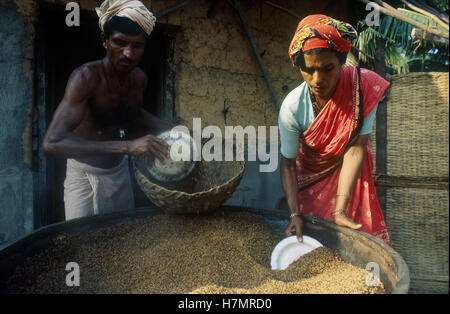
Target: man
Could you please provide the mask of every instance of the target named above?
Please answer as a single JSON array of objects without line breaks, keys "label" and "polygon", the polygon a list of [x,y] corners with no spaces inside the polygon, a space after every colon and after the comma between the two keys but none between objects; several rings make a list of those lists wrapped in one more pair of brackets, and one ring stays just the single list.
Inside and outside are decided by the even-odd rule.
[{"label": "man", "polygon": [[73,71],[67,83],[65,94],[56,111],[50,124],[43,142],[43,151],[45,155],[67,158],[67,171],[64,186],[64,195],[66,220],[91,215],[133,208],[134,200],[128,167],[128,154],[154,156],[162,160],[168,156],[168,144],[152,135],[146,135],[133,140],[125,140],[125,134],[132,127],[139,126],[147,130],[162,130],[170,128],[170,124],[155,117],[142,108],[143,94],[147,84],[147,75],[137,66],[143,55],[146,41],[154,27],[156,18],[140,1],[118,0],[106,0],[97,10],[103,45],[107,51],[104,59],[86,63]]},{"label": "man", "polygon": [[389,83],[372,71],[355,67],[343,67],[346,57],[351,47],[351,41],[358,35],[352,26],[323,15],[311,15],[301,20],[290,46],[289,54],[294,65],[298,66],[305,82],[293,90],[284,100],[279,113],[279,123],[282,159],[281,164],[281,180],[290,213],[290,221],[285,234],[296,233],[298,240],[302,242],[302,220],[300,214],[308,214],[334,221],[336,224],[354,229],[360,229],[389,243],[389,238],[380,206],[377,199],[372,175],[373,163],[369,139],[378,103]]}]

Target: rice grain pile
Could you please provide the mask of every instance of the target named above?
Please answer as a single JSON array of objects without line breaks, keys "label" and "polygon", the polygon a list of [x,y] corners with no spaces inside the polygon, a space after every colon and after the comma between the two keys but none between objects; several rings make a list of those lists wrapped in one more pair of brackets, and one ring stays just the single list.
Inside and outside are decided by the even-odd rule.
[{"label": "rice grain pile", "polygon": [[[384,293],[383,287],[368,287],[365,283],[367,271],[343,262],[335,251],[325,248],[319,248],[302,257],[283,271],[272,271],[269,265],[271,250],[282,239],[260,216],[246,212],[231,212],[217,211],[208,215],[194,216],[181,216],[159,215],[138,219],[110,227],[78,234],[66,234],[56,237],[48,249],[26,260],[0,289],[10,293],[218,293]],[[65,265],[70,262],[77,262],[80,268],[80,286],[67,287]]]}]

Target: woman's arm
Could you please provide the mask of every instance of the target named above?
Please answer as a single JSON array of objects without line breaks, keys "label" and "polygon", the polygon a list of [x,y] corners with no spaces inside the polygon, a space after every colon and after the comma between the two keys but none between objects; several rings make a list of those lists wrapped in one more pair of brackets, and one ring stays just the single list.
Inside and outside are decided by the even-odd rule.
[{"label": "woman's arm", "polygon": [[[286,158],[282,156],[281,163],[280,172],[282,185],[288,205],[289,211],[290,216],[291,216],[288,227],[285,231],[286,235],[291,235],[294,231],[300,243],[302,241],[302,220],[300,216],[299,217],[300,212],[298,204],[298,187],[296,169],[296,158]],[[292,214],[298,214],[292,216]]]},{"label": "woman's arm", "polygon": [[356,182],[359,177],[366,154],[366,148],[369,134],[364,135],[360,135],[356,141],[344,154],[343,163],[339,177],[338,186],[335,205],[335,209],[333,214],[335,222],[339,225],[346,226],[355,229],[359,229],[362,225],[355,223],[345,215],[345,211]]}]

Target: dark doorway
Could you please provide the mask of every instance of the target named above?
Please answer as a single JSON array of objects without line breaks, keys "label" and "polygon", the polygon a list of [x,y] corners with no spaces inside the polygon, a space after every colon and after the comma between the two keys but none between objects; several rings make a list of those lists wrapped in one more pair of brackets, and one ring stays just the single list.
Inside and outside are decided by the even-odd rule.
[{"label": "dark doorway", "polygon": [[[100,30],[98,26],[98,19],[94,12],[81,12],[80,26],[68,27],[65,23],[66,12],[63,7],[50,6],[40,6],[39,20],[36,26],[36,94],[36,107],[39,113],[39,121],[35,137],[36,142],[41,146],[45,132],[58,105],[64,95],[67,80],[74,69],[87,62],[100,59],[105,56],[105,51],[101,43]],[[140,66],[147,73],[149,80],[148,88],[145,93],[143,107],[150,112],[165,120],[173,120],[173,77],[172,66],[174,29],[158,24],[147,43],[146,51]],[[63,183],[65,178],[66,160],[57,158],[45,158],[40,148],[35,157],[36,161],[35,208],[35,227],[57,222],[65,219],[64,214]],[[134,182],[136,207],[141,207],[151,204]]]}]

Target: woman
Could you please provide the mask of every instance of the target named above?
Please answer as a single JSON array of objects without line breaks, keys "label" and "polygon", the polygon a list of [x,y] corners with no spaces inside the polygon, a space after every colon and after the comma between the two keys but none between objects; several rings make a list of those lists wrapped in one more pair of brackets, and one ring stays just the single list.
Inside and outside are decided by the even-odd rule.
[{"label": "woman", "polygon": [[358,36],[352,26],[323,15],[312,15],[303,19],[299,24],[291,43],[289,53],[294,65],[298,66],[305,82],[290,92],[283,102],[279,115],[279,125],[281,144],[281,179],[290,214],[290,221],[285,234],[296,233],[298,240],[302,242],[302,220],[300,214],[308,214],[334,221],[336,224],[354,229],[360,229],[389,243],[389,238],[380,206],[378,202],[372,176],[373,162],[369,139],[378,103],[389,83],[375,73],[369,70],[343,66],[351,46],[351,40]]}]

